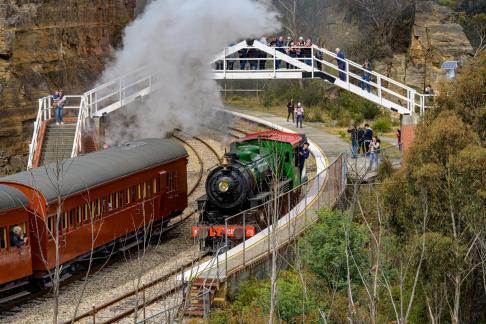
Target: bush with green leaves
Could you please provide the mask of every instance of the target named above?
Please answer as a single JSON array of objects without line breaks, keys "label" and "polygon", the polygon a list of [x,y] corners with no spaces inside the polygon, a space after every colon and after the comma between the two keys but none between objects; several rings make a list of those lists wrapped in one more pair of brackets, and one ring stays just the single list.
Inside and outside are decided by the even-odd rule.
[{"label": "bush with green leaves", "polygon": [[309,269],[325,280],[329,288],[340,290],[346,286],[347,280],[347,273],[346,250],[348,251],[351,280],[355,283],[359,282],[359,275],[357,266],[362,269],[367,263],[367,254],[365,250],[365,245],[368,241],[367,231],[365,227],[351,221],[350,216],[347,212],[324,210],[318,212],[319,216],[319,220],[300,241],[300,246],[303,252],[303,262]]},{"label": "bush with green leaves", "polygon": [[372,127],[375,132],[379,133],[383,133],[390,132],[392,129],[393,124],[391,119],[389,117],[385,116],[378,119],[374,122],[373,121]]}]

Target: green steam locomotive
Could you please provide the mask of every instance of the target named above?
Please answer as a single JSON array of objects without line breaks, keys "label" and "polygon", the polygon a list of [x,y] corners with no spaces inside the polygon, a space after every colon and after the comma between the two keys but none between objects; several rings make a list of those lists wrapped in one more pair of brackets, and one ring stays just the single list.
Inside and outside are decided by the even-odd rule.
[{"label": "green steam locomotive", "polygon": [[[199,220],[198,225],[193,227],[193,236],[197,238],[205,249],[217,249],[223,242],[225,236],[231,237],[233,242],[239,242],[245,237],[250,237],[256,234],[259,229],[266,227],[269,223],[256,208],[277,195],[281,195],[299,186],[306,178],[299,169],[299,150],[306,141],[305,135],[294,134],[277,131],[267,131],[248,135],[230,144],[230,152],[226,153],[222,163],[211,171],[207,178],[205,188],[206,194],[198,199]],[[243,221],[240,217],[231,217],[247,210],[251,210]],[[283,205],[287,206],[286,198],[279,201]]]}]

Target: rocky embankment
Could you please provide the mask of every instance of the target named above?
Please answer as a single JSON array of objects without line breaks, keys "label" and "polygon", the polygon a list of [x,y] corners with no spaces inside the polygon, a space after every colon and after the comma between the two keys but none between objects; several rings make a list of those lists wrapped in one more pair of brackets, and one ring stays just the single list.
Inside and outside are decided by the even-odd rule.
[{"label": "rocky embankment", "polygon": [[28,1],[2,0],[0,4],[0,174],[14,172],[22,168],[31,138],[33,126],[37,111],[37,98],[44,96],[58,88],[63,88],[66,94],[81,92],[94,83],[115,47],[120,44],[123,27],[132,20],[137,0],[70,0],[54,1],[32,0]]},{"label": "rocky embankment", "polygon": [[375,64],[375,68],[379,71],[393,78],[422,90],[425,84],[431,84],[435,89],[434,84],[438,84],[444,78],[444,71],[441,70],[441,66],[444,61],[451,60],[455,60],[464,63],[472,57],[473,53],[473,49],[461,25],[456,22],[455,14],[450,8],[440,5],[433,1],[416,1],[416,7],[415,18],[411,38],[411,43],[410,47],[406,53],[395,54],[392,59]]}]

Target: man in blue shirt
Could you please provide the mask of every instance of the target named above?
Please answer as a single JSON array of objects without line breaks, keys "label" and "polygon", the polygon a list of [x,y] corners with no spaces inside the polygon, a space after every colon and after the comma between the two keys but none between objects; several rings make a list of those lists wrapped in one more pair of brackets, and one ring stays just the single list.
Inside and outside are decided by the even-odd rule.
[{"label": "man in blue shirt", "polygon": [[373,132],[369,125],[370,124],[365,124],[365,132],[364,136],[365,142],[365,148],[367,153],[368,153],[370,148],[370,144],[372,140],[373,136]]},{"label": "man in blue shirt", "polygon": [[299,149],[299,166],[300,174],[302,177],[302,172],[304,168],[306,159],[308,159],[310,154],[309,147],[309,143],[306,141]]}]

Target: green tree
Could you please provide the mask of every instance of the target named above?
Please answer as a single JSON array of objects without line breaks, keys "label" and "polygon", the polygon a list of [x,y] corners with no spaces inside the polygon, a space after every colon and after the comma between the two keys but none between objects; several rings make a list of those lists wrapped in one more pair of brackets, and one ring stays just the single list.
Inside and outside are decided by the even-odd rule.
[{"label": "green tree", "polygon": [[[426,118],[417,128],[415,141],[406,159],[406,166],[403,171],[393,176],[388,184],[384,186],[383,191],[385,206],[392,217],[390,222],[393,226],[397,235],[404,241],[413,240],[418,226],[423,220],[424,209],[427,214],[427,222],[425,266],[421,274],[424,294],[428,297],[427,305],[449,304],[451,308],[450,315],[451,323],[459,323],[461,319],[461,311],[466,305],[462,297],[468,289],[477,289],[471,284],[479,274],[473,270],[483,264],[474,251],[480,249],[480,237],[486,228],[486,221],[484,215],[486,208],[485,190],[486,186],[486,149],[478,145],[479,140],[477,135],[457,114],[450,111],[442,111],[434,118]],[[443,296],[435,294],[440,287],[448,287]]]},{"label": "green tree", "polygon": [[469,65],[460,70],[455,80],[444,83],[442,87],[439,91],[439,95],[436,102],[436,107],[429,112],[429,119],[435,119],[442,111],[454,111],[460,116],[465,124],[472,126],[473,130],[478,134],[484,146],[486,143],[486,51],[483,51],[480,55],[473,60]]},{"label": "green tree", "polygon": [[368,241],[366,229],[361,225],[352,222],[348,213],[345,212],[324,210],[319,212],[319,220],[303,238],[300,245],[303,251],[303,261],[305,265],[323,279],[331,290],[339,290],[347,287],[347,270],[346,251],[347,249],[357,263],[351,262],[350,272],[352,281],[357,284],[360,280],[357,266],[361,268],[367,263],[367,255],[365,250],[365,246]]}]

